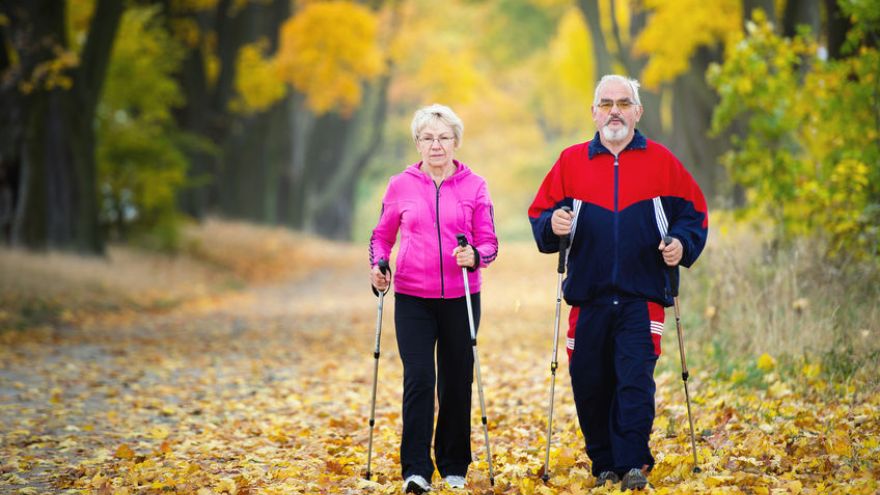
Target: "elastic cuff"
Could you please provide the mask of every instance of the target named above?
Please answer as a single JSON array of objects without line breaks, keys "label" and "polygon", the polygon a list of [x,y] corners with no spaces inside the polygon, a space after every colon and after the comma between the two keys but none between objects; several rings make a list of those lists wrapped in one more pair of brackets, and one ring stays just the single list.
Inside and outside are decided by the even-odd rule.
[{"label": "elastic cuff", "polygon": [[479,267],[481,262],[481,256],[479,252],[474,245],[470,245],[472,248],[474,252],[475,256],[475,261],[473,266],[466,268],[470,272],[476,271]]}]

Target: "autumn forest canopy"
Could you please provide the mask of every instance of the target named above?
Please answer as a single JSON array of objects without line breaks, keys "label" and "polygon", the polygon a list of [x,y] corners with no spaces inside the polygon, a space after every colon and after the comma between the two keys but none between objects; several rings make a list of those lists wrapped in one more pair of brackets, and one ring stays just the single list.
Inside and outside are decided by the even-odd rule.
[{"label": "autumn forest canopy", "polygon": [[5,1],[0,17],[3,137],[0,143],[0,224],[4,241],[15,246],[100,254],[109,241],[133,242],[174,250],[183,224],[213,215],[302,230],[333,239],[364,239],[388,176],[416,159],[407,126],[414,108],[437,101],[451,106],[463,116],[467,130],[459,157],[489,180],[503,239],[528,237],[524,210],[537,183],[564,145],[588,139],[594,132],[589,112],[595,79],[613,71],[640,79],[645,113],[640,129],[676,152],[707,193],[711,206],[735,213],[736,220],[758,223],[775,244],[806,236],[822,243],[825,256],[877,260],[880,217],[878,174],[878,5],[872,1],[693,1],[545,0],[455,1],[442,6],[418,0],[375,2],[263,0],[65,1]]}]

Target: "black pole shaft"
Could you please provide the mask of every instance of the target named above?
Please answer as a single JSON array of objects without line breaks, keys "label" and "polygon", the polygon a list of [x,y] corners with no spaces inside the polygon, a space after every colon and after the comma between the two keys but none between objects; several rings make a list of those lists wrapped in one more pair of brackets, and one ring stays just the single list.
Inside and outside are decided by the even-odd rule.
[{"label": "black pole shaft", "polygon": [[[682,378],[686,400],[687,411],[690,430],[690,438],[692,447],[693,463],[693,472],[698,473],[702,470],[698,467],[698,461],[693,420],[692,416],[691,405],[688,383],[689,373],[686,362],[683,332],[681,321],[678,291],[679,279],[678,267],[669,267],[670,283],[673,296],[676,328],[679,347],[682,373]],[[673,242],[673,238],[667,235],[663,237],[664,244],[668,245]]]},{"label": "black pole shaft", "polygon": [[[551,364],[550,368],[551,372],[551,382],[549,398],[548,415],[544,471],[542,477],[543,481],[547,482],[549,479],[549,462],[552,434],[552,427],[554,406],[555,392],[556,371],[558,367],[558,340],[561,315],[562,291],[563,276],[566,270],[567,252],[570,238],[569,235],[563,235],[559,237],[559,255],[557,269],[557,288],[552,353]],[[568,207],[561,207],[566,213],[572,210]]]}]

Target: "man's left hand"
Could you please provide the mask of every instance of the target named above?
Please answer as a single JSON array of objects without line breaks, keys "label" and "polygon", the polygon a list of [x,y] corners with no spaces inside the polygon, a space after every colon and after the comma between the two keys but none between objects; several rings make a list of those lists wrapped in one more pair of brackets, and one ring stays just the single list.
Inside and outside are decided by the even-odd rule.
[{"label": "man's left hand", "polygon": [[672,242],[667,246],[662,239],[658,247],[662,254],[664,261],[668,266],[673,267],[678,265],[683,255],[683,246],[677,238],[672,238]]}]

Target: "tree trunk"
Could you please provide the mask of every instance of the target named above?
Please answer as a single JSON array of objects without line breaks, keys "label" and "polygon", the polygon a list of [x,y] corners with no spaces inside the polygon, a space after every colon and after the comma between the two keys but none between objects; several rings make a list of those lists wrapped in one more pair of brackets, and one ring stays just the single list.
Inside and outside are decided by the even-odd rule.
[{"label": "tree trunk", "polygon": [[[94,115],[108,67],[113,44],[124,7],[122,3],[115,0],[99,0],[96,5],[78,67],[67,74],[72,80],[71,88],[48,87],[41,80],[29,96],[19,96],[25,100],[24,131],[22,135],[22,182],[13,231],[13,243],[33,248],[56,248],[96,254],[102,253],[104,245],[99,228],[95,156]],[[38,64],[52,60],[56,56],[53,50],[66,48],[65,19],[65,3],[61,0],[17,2],[11,7],[19,21],[13,25],[15,48],[20,58],[22,81],[31,79],[33,70]]]},{"label": "tree trunk", "polygon": [[847,33],[852,26],[848,17],[843,14],[840,9],[837,0],[824,0],[827,15],[826,30],[827,45],[828,55],[830,59],[839,59],[844,58],[842,51],[843,46],[845,42]]},{"label": "tree trunk", "polygon": [[[218,183],[221,195],[218,204],[223,214],[256,222],[273,224],[277,222],[279,181],[278,172],[289,160],[290,147],[287,141],[288,130],[286,103],[282,100],[263,112],[246,117],[230,115],[231,124],[223,155],[223,165],[218,172]],[[276,0],[270,5],[252,5],[250,14],[244,17],[236,36],[240,39],[236,47],[236,52],[242,44],[265,38],[269,41],[269,50],[275,50],[278,45],[281,25],[289,16],[290,6],[287,0]],[[232,99],[231,93],[224,98]]]},{"label": "tree trunk", "polygon": [[[187,176],[189,185],[179,193],[178,204],[185,213],[198,220],[202,220],[219,201],[218,182],[219,165],[221,158],[218,154],[227,140],[231,117],[228,111],[229,99],[233,93],[233,86],[235,75],[235,57],[244,40],[240,35],[240,26],[252,7],[246,7],[233,16],[234,7],[233,0],[219,0],[213,11],[196,13],[175,11],[173,0],[162,0],[169,23],[179,19],[196,22],[203,37],[195,46],[189,47],[177,79],[186,101],[185,105],[177,109],[174,114],[180,129],[208,139],[216,146],[213,153],[200,149],[190,150],[187,154],[189,165]],[[216,39],[216,54],[220,62],[220,68],[216,81],[210,82],[205,62],[208,44],[204,41],[205,33],[213,33]]]},{"label": "tree trunk", "polygon": [[[193,16],[173,11],[171,0],[164,0],[169,17],[182,16],[198,19],[201,31],[212,32],[216,40],[216,52],[220,69],[215,82],[209,82],[204,62],[206,45],[202,43],[190,51],[178,77],[188,103],[175,114],[180,128],[207,138],[216,145],[216,154],[197,150],[189,153],[190,166],[188,176],[192,185],[180,195],[179,203],[186,213],[199,220],[213,210],[229,216],[261,222],[274,222],[276,218],[277,187],[274,170],[281,165],[272,162],[278,154],[287,163],[284,150],[290,147],[284,143],[271,143],[268,137],[276,134],[275,125],[282,133],[287,126],[277,119],[282,107],[274,107],[265,113],[249,116],[240,116],[229,112],[229,103],[235,95],[236,61],[242,45],[267,37],[272,51],[277,47],[280,25],[290,16],[290,3],[286,0],[274,0],[270,2],[252,2],[241,8],[234,0],[220,0],[212,13]],[[243,196],[259,198],[257,206],[242,201]],[[270,202],[271,213],[267,211],[264,202]],[[257,155],[266,157],[257,161],[252,160]]]},{"label": "tree trunk", "polygon": [[[204,137],[209,135],[209,114],[208,85],[203,52],[199,49],[188,51],[181,66],[181,70],[175,77],[187,103],[173,111],[178,127],[187,132]],[[214,154],[202,149],[186,149],[186,155],[189,166],[187,170],[188,186],[178,194],[178,206],[185,213],[195,219],[203,219],[207,208],[209,181],[213,180],[212,164],[214,159]]]},{"label": "tree trunk", "polygon": [[[659,141],[666,141],[668,137],[667,131],[663,129],[661,115],[661,87],[654,91],[643,87],[640,91],[640,99],[644,112],[639,127],[647,136]],[[636,58],[631,55],[633,51],[631,45],[624,45],[615,22],[614,32],[621,52],[620,56],[622,64],[626,67],[630,77],[638,78],[647,64],[647,58]],[[630,25],[630,40],[635,40],[647,22],[647,12],[642,8],[632,14]]]},{"label": "tree trunk", "polygon": [[[376,83],[369,87],[364,101],[350,127],[350,131],[343,147],[344,153],[335,171],[328,181],[317,188],[309,201],[306,214],[317,233],[326,237],[342,240],[351,240],[355,201],[355,187],[368,163],[381,146],[388,105],[388,90],[391,80],[391,69]],[[334,217],[333,222],[325,222],[327,212]]]},{"label": "tree trunk", "polygon": [[[3,49],[0,53],[0,129],[4,130],[0,134],[0,242],[11,244],[16,205],[19,197],[22,166],[21,161],[21,147],[23,140],[23,101],[25,97],[19,93],[17,86],[21,64],[14,65],[7,50]],[[14,46],[12,36],[14,32],[5,25],[0,25],[0,45],[5,46]],[[0,11],[14,24],[20,22],[13,17],[13,13],[4,5]]]},{"label": "tree trunk", "polygon": [[[627,77],[638,78],[646,62],[644,59],[637,59],[631,56],[632,46],[623,43],[619,26],[612,15],[611,33],[619,50],[616,59],[609,51],[601,25],[601,17],[598,0],[580,0],[579,5],[585,17],[588,21],[596,65],[596,79],[613,72],[615,64],[623,66]],[[644,111],[639,127],[648,136],[662,141],[665,137],[661,124],[660,105],[660,96],[658,92],[642,88],[640,92],[640,98]],[[646,14],[644,10],[634,13],[630,24],[631,34],[630,39],[635,39],[638,33],[644,26],[646,19]]]},{"label": "tree trunk", "polygon": [[321,191],[332,181],[333,177],[338,171],[345,155],[345,145],[354,120],[350,118],[346,119],[335,113],[328,113],[317,118],[309,140],[305,158],[306,168],[304,176],[304,192],[305,206],[304,229],[326,237],[339,239],[341,228],[339,224],[345,217],[345,210],[351,207],[354,198],[336,197],[333,203],[319,210],[315,205],[317,197],[321,196]]},{"label": "tree trunk", "polygon": [[669,138],[670,147],[692,174],[707,197],[714,197],[721,177],[719,160],[729,136],[710,137],[708,134],[714,109],[718,102],[718,97],[705,82],[705,73],[710,63],[720,60],[721,56],[720,49],[713,50],[703,47],[691,59],[688,71],[677,78],[673,84],[673,127],[675,131]]},{"label": "tree trunk", "polygon": [[294,94],[288,102],[287,109],[289,116],[290,129],[289,138],[291,151],[289,163],[284,168],[280,179],[278,209],[279,207],[279,217],[284,224],[296,229],[304,229],[305,223],[306,170],[308,143],[316,122],[314,115],[305,106],[305,97],[300,94]]},{"label": "tree trunk", "polygon": [[783,32],[783,36],[791,38],[796,35],[798,26],[803,25],[809,26],[811,34],[818,35],[820,31],[820,17],[819,4],[813,0],[788,0],[785,6],[782,23]]},{"label": "tree trunk", "polygon": [[579,0],[578,4],[584,16],[589,28],[593,48],[595,73],[597,78],[612,72],[612,58],[608,49],[601,26],[601,19],[598,0]]}]

